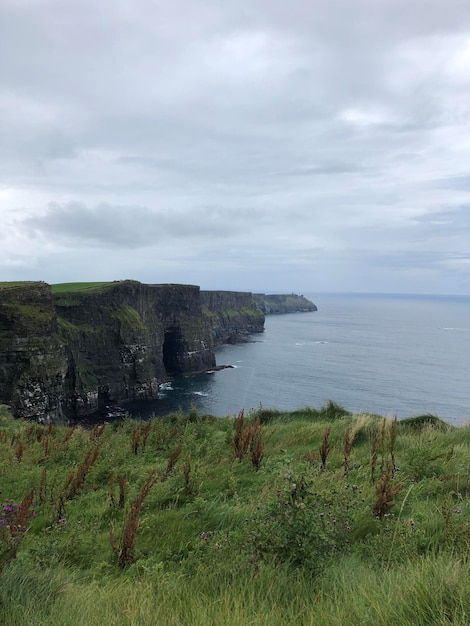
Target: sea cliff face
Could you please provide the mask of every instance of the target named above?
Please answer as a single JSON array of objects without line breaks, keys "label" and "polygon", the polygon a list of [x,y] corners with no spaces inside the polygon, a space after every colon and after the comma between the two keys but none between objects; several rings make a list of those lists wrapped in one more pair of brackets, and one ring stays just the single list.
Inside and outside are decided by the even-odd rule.
[{"label": "sea cliff face", "polygon": [[225,343],[233,343],[244,341],[249,334],[264,331],[264,313],[260,310],[251,293],[245,292],[217,291],[201,291],[201,303],[208,320],[213,344],[216,346]]},{"label": "sea cliff face", "polygon": [[148,285],[133,281],[119,281],[85,288],[53,291],[47,283],[26,283],[0,287],[0,403],[10,404],[14,415],[46,422],[64,422],[93,412],[109,403],[139,398],[157,398],[159,385],[173,375],[203,371],[215,367],[214,348],[222,343],[237,340],[249,333],[264,331],[264,316],[249,293],[229,292],[201,292],[199,287],[190,285]]},{"label": "sea cliff face", "polygon": [[10,405],[14,415],[45,421],[63,421],[62,404],[65,380],[68,369],[68,361],[66,347],[59,333],[53,300],[50,286],[44,283],[25,283],[17,286],[0,289],[0,403]]}]

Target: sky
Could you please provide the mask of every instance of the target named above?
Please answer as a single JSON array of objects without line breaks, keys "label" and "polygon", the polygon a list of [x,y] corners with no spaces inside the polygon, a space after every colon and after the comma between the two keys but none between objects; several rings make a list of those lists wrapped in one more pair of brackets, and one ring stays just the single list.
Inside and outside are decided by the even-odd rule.
[{"label": "sky", "polygon": [[150,283],[188,283],[211,289],[275,292],[370,292],[470,294],[470,1],[462,0],[200,0],[0,0],[0,280],[44,280],[48,283],[132,279]]}]

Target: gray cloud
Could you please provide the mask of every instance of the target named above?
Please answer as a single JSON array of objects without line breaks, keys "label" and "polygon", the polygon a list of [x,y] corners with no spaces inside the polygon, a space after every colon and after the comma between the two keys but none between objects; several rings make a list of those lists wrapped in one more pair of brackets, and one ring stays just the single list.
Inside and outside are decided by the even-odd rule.
[{"label": "gray cloud", "polygon": [[215,238],[224,239],[249,231],[249,223],[246,210],[231,211],[223,213],[219,210],[207,207],[195,208],[191,212],[162,210],[153,211],[145,207],[102,204],[90,207],[78,202],[70,202],[65,204],[51,203],[44,214],[25,219],[22,223],[25,232],[34,237],[40,236],[46,239],[57,239],[69,244],[73,241],[77,244],[87,243],[94,245],[134,249],[158,244],[169,239]]},{"label": "gray cloud", "polygon": [[4,0],[0,7],[0,219],[2,242],[0,268],[4,278],[36,277],[57,281],[108,270],[148,281],[149,257],[162,268],[159,282],[176,281],[261,290],[286,288],[348,290],[465,291],[468,287],[468,226],[470,147],[470,4],[465,0],[385,0],[253,1],[248,5],[232,0],[222,3],[140,0],[130,3],[83,0]]}]

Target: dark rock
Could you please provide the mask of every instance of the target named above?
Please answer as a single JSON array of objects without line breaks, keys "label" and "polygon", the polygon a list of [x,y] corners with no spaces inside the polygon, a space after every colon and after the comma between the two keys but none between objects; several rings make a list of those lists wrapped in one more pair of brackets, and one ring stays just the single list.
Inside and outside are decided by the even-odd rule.
[{"label": "dark rock", "polygon": [[247,292],[215,291],[201,291],[201,303],[209,324],[212,340],[215,346],[227,343],[236,343],[244,341],[252,333],[264,332],[264,315],[257,306],[252,294]]},{"label": "dark rock", "polygon": [[173,375],[194,373],[216,369],[214,349],[217,345],[246,338],[247,334],[264,331],[264,316],[249,293],[223,292],[201,292],[199,287],[190,285],[148,285],[133,281],[118,281],[54,294],[46,283],[3,284],[0,288],[0,402],[11,406],[14,415],[46,422],[63,422],[101,410],[111,404],[128,400],[157,398],[159,385]]}]

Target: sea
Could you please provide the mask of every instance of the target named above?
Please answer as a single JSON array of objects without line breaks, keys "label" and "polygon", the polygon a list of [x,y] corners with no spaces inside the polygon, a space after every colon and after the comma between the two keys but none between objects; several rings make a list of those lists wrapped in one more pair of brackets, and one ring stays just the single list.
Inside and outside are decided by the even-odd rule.
[{"label": "sea", "polygon": [[449,296],[353,294],[303,294],[318,306],[318,311],[314,312],[266,316],[264,332],[250,335],[246,343],[222,346],[216,350],[217,364],[231,366],[222,370],[191,377],[178,377],[162,386],[160,399],[155,401],[136,401],[124,407],[134,417],[146,419],[153,415],[160,416],[179,410],[187,413],[193,406],[199,413],[226,416],[263,408],[289,410],[322,406],[331,399],[350,411],[373,413],[400,419],[423,414],[433,414],[454,425],[470,423],[470,296]]}]

